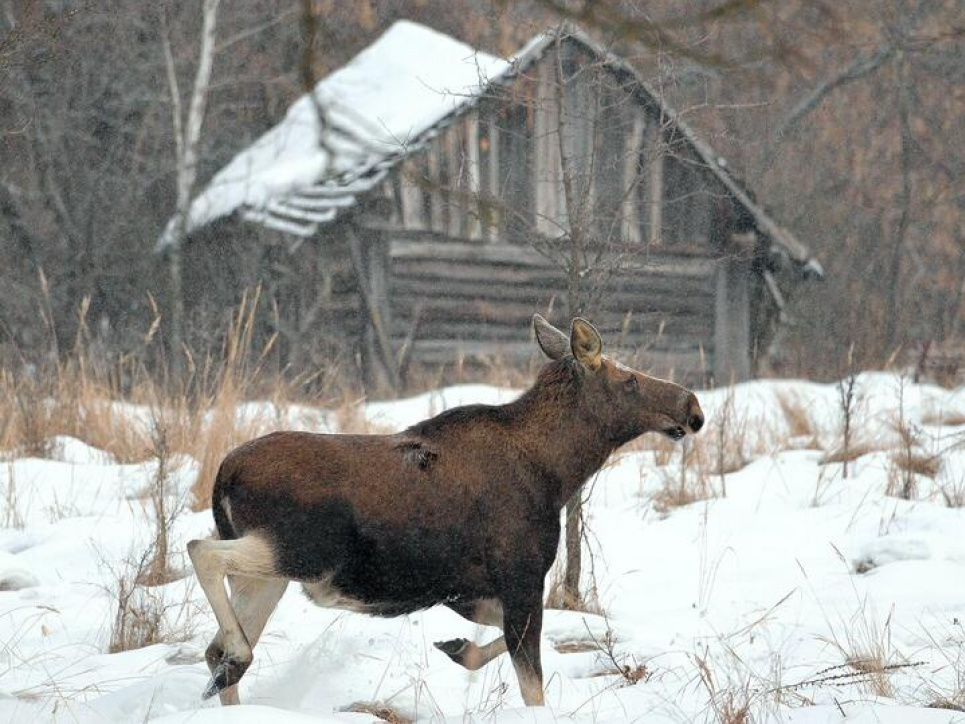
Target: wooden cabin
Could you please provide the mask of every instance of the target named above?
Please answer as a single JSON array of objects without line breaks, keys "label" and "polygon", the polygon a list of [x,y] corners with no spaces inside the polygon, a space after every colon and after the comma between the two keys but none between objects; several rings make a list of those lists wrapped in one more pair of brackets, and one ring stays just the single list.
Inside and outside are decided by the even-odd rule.
[{"label": "wooden cabin", "polygon": [[540,35],[509,61],[488,56],[423,26],[400,21],[352,62],[319,83],[314,98],[300,98],[281,122],[219,172],[193,205],[187,226],[194,230],[225,217],[241,218],[292,236],[319,238],[330,283],[324,289],[347,344],[357,346],[368,381],[398,386],[401,367],[469,362],[495,356],[522,365],[534,355],[529,320],[535,311],[562,325],[571,314],[585,315],[599,327],[610,347],[641,368],[699,385],[752,378],[771,353],[775,332],[786,319],[786,300],[800,281],[824,274],[806,247],[771,219],[720,158],[669,108],[634,69],[574,28]]}]

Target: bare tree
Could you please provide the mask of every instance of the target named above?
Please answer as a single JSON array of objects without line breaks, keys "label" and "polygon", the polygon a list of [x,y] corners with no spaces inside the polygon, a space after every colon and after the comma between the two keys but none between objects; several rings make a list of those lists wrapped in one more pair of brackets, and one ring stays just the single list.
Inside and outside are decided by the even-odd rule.
[{"label": "bare tree", "polygon": [[175,374],[179,373],[184,331],[183,327],[184,307],[182,281],[182,245],[185,238],[190,208],[197,176],[198,156],[202,127],[204,120],[216,45],[217,12],[221,0],[204,0],[202,7],[202,24],[197,66],[186,116],[183,111],[181,93],[166,23],[162,22],[163,31],[162,44],[172,103],[172,122],[175,139],[177,182],[177,197],[175,211],[171,224],[171,235],[167,238],[166,252],[168,256],[170,281],[170,358]]}]

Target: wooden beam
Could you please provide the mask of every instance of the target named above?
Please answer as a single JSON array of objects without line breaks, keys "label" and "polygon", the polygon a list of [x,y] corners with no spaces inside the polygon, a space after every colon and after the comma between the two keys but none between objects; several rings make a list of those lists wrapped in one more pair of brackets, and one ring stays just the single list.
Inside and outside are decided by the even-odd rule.
[{"label": "wooden beam", "polygon": [[659,244],[662,238],[664,192],[663,183],[663,166],[666,149],[659,121],[652,119],[647,128],[645,145],[646,157],[648,161],[647,176],[647,181],[649,204],[649,243],[654,244]]},{"label": "wooden beam", "polygon": [[469,113],[465,120],[466,177],[466,187],[465,192],[469,195],[468,202],[463,207],[463,212],[466,216],[466,235],[472,239],[478,239],[482,237],[482,230],[479,206],[481,189],[479,147],[479,124],[477,112]]},{"label": "wooden beam", "polygon": [[749,267],[737,260],[722,260],[717,272],[717,286],[715,302],[714,367],[715,382],[718,386],[749,379],[751,375],[751,357]]},{"label": "wooden beam", "polygon": [[406,229],[421,230],[426,228],[426,220],[424,216],[424,208],[423,191],[421,185],[426,180],[419,177],[416,159],[409,158],[401,165],[399,173],[401,186],[400,199],[402,211],[402,224]]},{"label": "wooden beam", "polygon": [[637,201],[638,197],[637,188],[640,173],[641,151],[644,141],[645,117],[642,111],[636,111],[633,115],[631,131],[627,140],[623,161],[622,208],[623,240],[630,243],[636,243],[640,241],[640,225]]},{"label": "wooden beam", "polygon": [[499,240],[500,219],[496,201],[501,195],[499,168],[500,154],[499,133],[495,121],[489,125],[487,138],[489,146],[488,151],[489,159],[488,176],[485,180],[485,192],[489,206],[487,210],[487,219],[488,223],[486,228],[485,237],[490,243]]},{"label": "wooden beam", "polygon": [[427,152],[428,186],[428,193],[430,197],[430,228],[434,231],[443,233],[447,231],[445,224],[445,210],[442,195],[439,150],[439,141],[437,138],[430,146]]},{"label": "wooden beam", "polygon": [[440,258],[457,261],[482,261],[498,263],[511,263],[531,266],[548,267],[553,265],[547,259],[528,247],[508,244],[483,244],[464,242],[450,242],[442,243],[432,240],[417,241],[392,238],[390,242],[390,255],[394,258],[425,258],[429,259]]},{"label": "wooden beam", "polygon": [[463,182],[464,166],[466,160],[462,140],[463,123],[454,123],[444,133],[444,139],[446,147],[448,170],[448,187],[446,191],[446,200],[449,215],[448,232],[451,237],[460,237],[464,232],[465,205],[462,200],[462,195],[465,191],[465,186]]},{"label": "wooden beam", "polygon": [[561,175],[559,145],[559,122],[556,106],[556,95],[558,91],[553,63],[556,57],[550,54],[538,65],[535,116],[534,143],[536,151],[534,162],[534,183],[536,231],[544,236],[557,237],[562,232],[559,225],[561,196]]},{"label": "wooden beam", "polygon": [[378,369],[384,374],[390,387],[397,392],[402,388],[396,358],[392,351],[388,329],[388,274],[389,256],[384,244],[379,242],[370,242],[365,249],[354,228],[348,223],[345,227],[347,239],[352,260],[368,320],[365,336],[380,360],[380,364],[373,365],[372,376],[368,381],[378,383]]}]

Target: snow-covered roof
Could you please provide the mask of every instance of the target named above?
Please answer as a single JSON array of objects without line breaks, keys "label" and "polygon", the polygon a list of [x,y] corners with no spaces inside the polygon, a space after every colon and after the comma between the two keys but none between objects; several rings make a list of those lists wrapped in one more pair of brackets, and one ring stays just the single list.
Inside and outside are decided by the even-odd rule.
[{"label": "snow-covered roof", "polygon": [[[806,246],[780,225],[757,203],[725,163],[662,99],[631,64],[616,56],[574,25],[538,34],[510,60],[498,59],[427,27],[408,21],[398,21],[347,65],[317,83],[314,94],[327,119],[320,139],[317,105],[307,93],[297,100],[282,120],[223,168],[191,205],[186,225],[186,233],[239,210],[245,219],[300,236],[314,235],[319,224],[333,220],[340,210],[355,205],[358,196],[372,189],[396,163],[431,139],[484,96],[490,87],[509,84],[541,59],[559,37],[582,45],[612,72],[629,78],[639,101],[669,119],[706,166],[753,218],[758,229],[770,240],[772,255],[791,258],[804,276],[824,277],[824,271]],[[159,239],[158,250],[173,242],[175,219],[171,219]]]},{"label": "snow-covered roof", "polygon": [[[398,21],[349,63],[320,81],[313,92],[325,114],[325,130],[319,138],[320,123],[314,100],[306,93],[293,104],[283,120],[234,157],[193,201],[185,224],[187,232],[240,210],[245,218],[300,235],[314,234],[318,224],[331,220],[341,208],[353,205],[357,196],[377,184],[396,160],[407,153],[409,141],[464,104],[471,102],[492,79],[508,70],[509,63],[424,26],[408,21]],[[175,219],[170,220],[158,241],[159,249],[173,242]]]}]

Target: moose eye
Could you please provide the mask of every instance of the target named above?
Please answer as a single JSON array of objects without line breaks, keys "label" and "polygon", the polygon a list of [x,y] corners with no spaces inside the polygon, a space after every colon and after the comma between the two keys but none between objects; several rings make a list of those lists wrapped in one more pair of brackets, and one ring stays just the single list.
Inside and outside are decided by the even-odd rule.
[{"label": "moose eye", "polygon": [[636,376],[631,376],[625,380],[624,385],[627,391],[636,391],[638,388],[638,382]]}]

